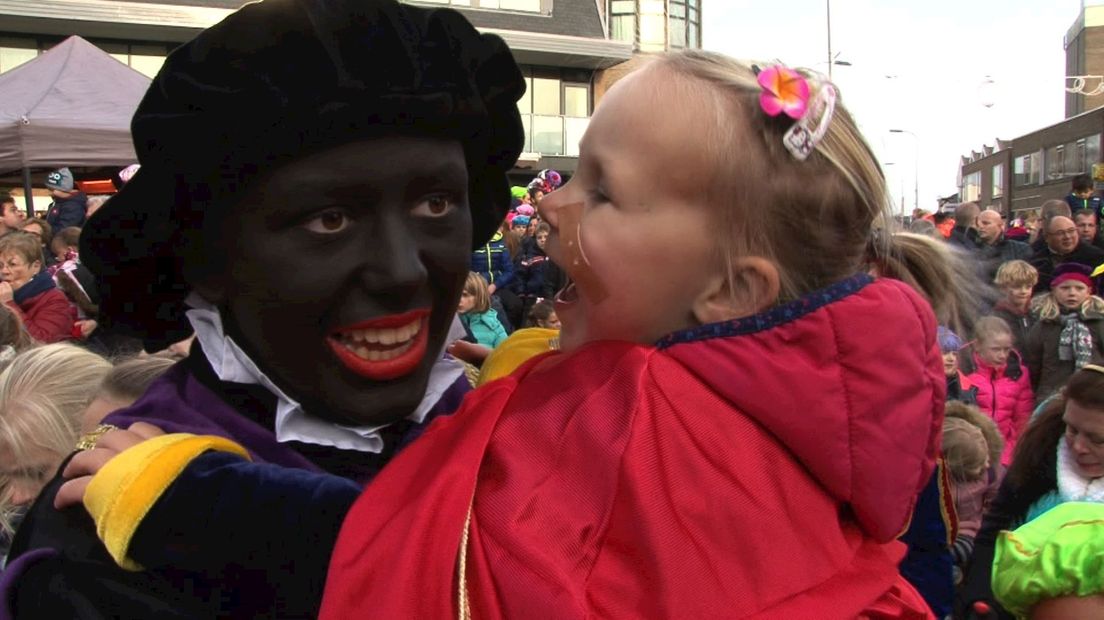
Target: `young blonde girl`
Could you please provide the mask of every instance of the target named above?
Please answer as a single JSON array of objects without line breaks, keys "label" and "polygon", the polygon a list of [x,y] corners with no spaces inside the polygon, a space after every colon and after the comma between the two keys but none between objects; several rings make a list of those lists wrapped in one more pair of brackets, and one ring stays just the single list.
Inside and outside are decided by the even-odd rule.
[{"label": "young blonde girl", "polygon": [[458,308],[459,317],[461,321],[475,339],[477,344],[493,348],[506,339],[507,334],[490,302],[490,296],[487,283],[478,273],[470,272],[463,288]]},{"label": "young blonde girl", "polygon": [[1003,470],[1000,464],[1000,457],[1003,450],[1003,440],[994,422],[974,406],[960,402],[948,402],[943,429],[942,449],[944,458],[951,480],[955,511],[957,519],[957,533],[952,549],[957,576],[967,567],[973,550],[974,540],[981,525],[984,514],[996,494]]},{"label": "young blonde girl", "polygon": [[989,313],[1004,320],[1012,328],[1013,338],[1013,347],[1018,351],[1024,351],[1027,333],[1038,319],[1031,311],[1032,292],[1038,280],[1038,271],[1030,264],[1021,260],[1011,260],[1000,265],[994,279],[994,284],[1002,295]]},{"label": "young blonde girl", "polygon": [[[928,617],[927,607],[896,569],[905,547],[894,540],[909,522],[918,491],[930,480],[940,439],[944,379],[932,310],[923,296],[887,275],[908,276],[908,264],[925,264],[931,274],[912,281],[951,283],[956,276],[939,266],[937,245],[918,244],[928,260],[899,257],[895,239],[875,232],[889,205],[884,179],[870,150],[829,83],[778,66],[753,68],[716,54],[694,51],[662,57],[612,86],[591,120],[573,179],[541,201],[542,216],[552,229],[547,253],[575,279],[557,298],[562,351],[541,356],[473,393],[458,413],[435,424],[365,489],[347,517],[331,559],[321,616],[342,619],[369,609],[380,617],[794,617]],[[308,511],[345,509],[359,490],[347,489],[327,505],[316,481],[302,486],[301,472],[264,501],[253,500],[244,511],[265,511],[266,531],[237,531],[206,551],[241,558],[240,548],[309,522]],[[192,526],[206,506],[183,485],[147,515],[182,521],[174,536],[212,539]],[[120,561],[131,551],[156,564],[163,541],[117,536],[113,511],[93,510]],[[220,476],[254,467],[231,454],[206,454],[185,469],[217,474],[204,485],[204,495],[223,497]],[[137,452],[128,450],[96,477],[85,503],[98,507],[100,494],[133,499],[129,485],[114,477]],[[293,558],[330,551],[288,535],[279,548]],[[169,435],[135,447],[151,463],[163,442],[190,441]],[[101,450],[119,451],[137,438],[121,433],[105,436]],[[940,310],[957,308],[935,287],[927,298]],[[80,497],[87,480],[73,481],[64,496]],[[80,473],[93,458],[79,458],[69,473]],[[278,469],[265,468],[269,486],[279,481]],[[801,114],[803,84],[810,95]]]},{"label": "young blonde girl", "polygon": [[1025,360],[1030,370],[1036,401],[1041,402],[1059,390],[1075,371],[1090,363],[1100,364],[1104,359],[1104,299],[1093,294],[1091,267],[1074,263],[1065,263],[1055,269],[1049,293],[1036,298],[1035,307],[1039,320],[1028,332],[1024,353]]},{"label": "young blonde girl", "polygon": [[976,403],[979,409],[995,421],[1003,436],[1004,448],[1000,461],[1001,465],[1007,467],[1011,462],[1017,439],[1029,420],[1034,406],[1034,395],[1031,385],[1030,374],[1022,360],[1019,352],[1013,348],[1013,331],[1003,319],[993,316],[987,316],[979,319],[975,326],[973,343],[960,353],[961,367],[969,382],[976,390]]}]

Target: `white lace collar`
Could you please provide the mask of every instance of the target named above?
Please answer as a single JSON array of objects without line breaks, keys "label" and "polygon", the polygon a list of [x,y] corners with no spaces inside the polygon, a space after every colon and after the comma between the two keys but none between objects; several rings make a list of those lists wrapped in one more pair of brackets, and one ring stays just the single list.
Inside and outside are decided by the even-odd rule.
[{"label": "white lace collar", "polygon": [[1104,478],[1086,479],[1077,472],[1075,459],[1064,437],[1058,441],[1057,466],[1057,486],[1060,497],[1065,501],[1084,501],[1100,503],[1104,503]]},{"label": "white lace collar", "polygon": [[[389,425],[362,427],[340,425],[308,415],[299,403],[289,397],[267,377],[240,347],[225,333],[218,309],[194,292],[185,300],[190,309],[185,313],[196,333],[206,357],[216,375],[223,381],[263,386],[277,398],[275,421],[276,440],[280,442],[294,441],[372,453],[379,453],[384,445],[378,431]],[[431,369],[425,396],[413,413],[406,419],[421,423],[430,410],[463,373],[462,363],[444,355],[443,349],[437,353],[438,360]],[[454,317],[446,343],[462,338],[465,333],[460,321]]]}]

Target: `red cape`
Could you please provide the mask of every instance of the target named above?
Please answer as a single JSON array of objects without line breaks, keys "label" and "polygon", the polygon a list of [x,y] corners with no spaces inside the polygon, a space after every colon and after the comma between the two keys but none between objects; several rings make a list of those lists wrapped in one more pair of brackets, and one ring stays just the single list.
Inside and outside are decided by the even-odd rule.
[{"label": "red cape", "polygon": [[917,295],[899,283],[878,281],[852,295],[771,328],[739,336],[716,337],[663,349],[616,342],[593,343],[569,355],[546,355],[471,394],[459,412],[435,424],[368,487],[347,518],[332,559],[322,617],[444,618],[458,615],[457,567],[466,515],[472,510],[465,579],[473,617],[794,618],[929,618],[928,607],[896,571],[905,547],[892,539],[906,526],[918,492],[931,475],[941,422],[942,368],[931,313]]}]

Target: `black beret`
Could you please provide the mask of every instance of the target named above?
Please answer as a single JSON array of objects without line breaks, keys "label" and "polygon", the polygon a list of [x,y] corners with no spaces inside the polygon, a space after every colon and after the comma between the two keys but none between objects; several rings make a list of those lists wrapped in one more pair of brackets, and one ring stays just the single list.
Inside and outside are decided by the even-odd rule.
[{"label": "black beret", "polygon": [[457,139],[463,146],[469,175],[474,247],[483,244],[501,223],[511,203],[507,175],[521,151],[525,136],[517,105],[526,85],[507,45],[497,36],[479,33],[460,13],[449,9],[423,9],[388,0],[266,0],[245,6],[171,53],[132,117],[132,133],[141,168],[128,183],[91,218],[81,236],[81,259],[99,278],[102,294],[101,323],[160,344],[185,337],[191,332],[182,316],[188,287],[182,276],[181,230],[202,228],[209,215],[233,208],[235,200],[262,172],[313,151],[379,135],[408,134]]}]

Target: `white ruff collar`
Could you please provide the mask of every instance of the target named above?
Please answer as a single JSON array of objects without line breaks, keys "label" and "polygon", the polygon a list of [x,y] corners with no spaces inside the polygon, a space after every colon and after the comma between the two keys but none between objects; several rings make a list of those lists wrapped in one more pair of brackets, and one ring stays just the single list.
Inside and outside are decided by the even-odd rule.
[{"label": "white ruff collar", "polygon": [[[383,441],[378,431],[389,425],[367,426],[344,426],[308,415],[299,403],[289,397],[267,377],[239,346],[225,333],[218,309],[194,292],[185,300],[190,309],[186,313],[209,363],[219,379],[228,382],[260,385],[276,396],[275,434],[278,442],[294,441],[378,454],[383,448]],[[417,423],[422,422],[429,411],[463,373],[463,364],[445,355],[443,349],[437,354],[437,361],[431,369],[425,395],[415,410],[407,419]],[[462,325],[455,316],[444,346],[463,337],[465,333]]]},{"label": "white ruff collar", "polygon": [[1064,501],[1083,501],[1099,503],[1104,503],[1104,478],[1086,479],[1077,472],[1075,459],[1067,443],[1064,438],[1058,442],[1057,465],[1057,485],[1059,494]]}]

